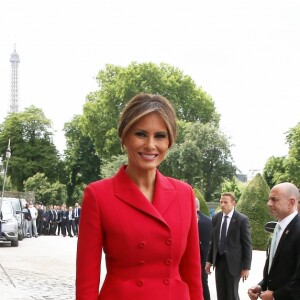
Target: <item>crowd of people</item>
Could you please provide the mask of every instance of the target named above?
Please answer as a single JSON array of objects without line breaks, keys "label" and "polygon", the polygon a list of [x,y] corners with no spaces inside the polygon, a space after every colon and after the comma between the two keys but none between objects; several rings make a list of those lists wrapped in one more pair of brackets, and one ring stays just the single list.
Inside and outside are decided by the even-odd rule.
[{"label": "crowd of people", "polygon": [[80,213],[81,209],[78,203],[75,203],[74,209],[72,206],[67,207],[65,204],[61,205],[53,205],[45,206],[40,203],[33,204],[33,202],[28,202],[23,210],[24,214],[23,227],[24,238],[36,237],[43,235],[61,235],[64,237],[68,236],[71,237],[78,236],[79,231],[79,227]]}]

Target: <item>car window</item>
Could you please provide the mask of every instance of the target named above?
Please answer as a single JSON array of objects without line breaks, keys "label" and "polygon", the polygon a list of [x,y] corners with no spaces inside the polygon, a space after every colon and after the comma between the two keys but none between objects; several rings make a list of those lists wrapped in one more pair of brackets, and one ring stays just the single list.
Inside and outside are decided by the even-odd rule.
[{"label": "car window", "polygon": [[18,199],[14,200],[10,200],[13,205],[15,211],[20,211],[21,210],[20,203]]},{"label": "car window", "polygon": [[21,204],[19,199],[17,198],[13,198],[7,197],[3,199],[6,201],[10,201],[11,202],[13,206],[14,212],[23,210],[21,208]]},{"label": "car window", "polygon": [[1,208],[3,215],[9,214],[13,214],[12,206],[10,202],[6,201],[3,201],[2,204],[2,210]]}]

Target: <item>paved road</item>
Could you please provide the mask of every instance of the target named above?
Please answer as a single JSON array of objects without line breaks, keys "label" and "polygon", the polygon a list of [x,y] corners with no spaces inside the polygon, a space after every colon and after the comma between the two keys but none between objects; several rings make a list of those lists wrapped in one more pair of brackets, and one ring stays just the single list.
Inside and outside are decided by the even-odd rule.
[{"label": "paved road", "polygon": [[[77,238],[64,237],[60,236],[42,236],[38,238],[25,239],[19,243],[19,247],[14,248],[9,245],[0,243],[0,300],[16,300],[20,299],[25,300],[75,300],[75,287],[75,269]],[[261,278],[262,270],[266,253],[262,251],[253,251],[253,268],[248,279],[245,283],[240,282],[240,296],[241,300],[247,300],[247,289],[258,282]],[[214,274],[209,275],[209,283],[211,294],[211,300],[217,300],[214,281]],[[105,274],[105,268],[101,271]]]},{"label": "paved road", "polygon": [[0,300],[28,299],[45,300],[68,300],[75,299],[74,292],[76,250],[77,238],[64,237],[60,236],[41,236],[37,238],[27,238],[20,242],[18,247],[12,247],[9,245],[0,244]]}]

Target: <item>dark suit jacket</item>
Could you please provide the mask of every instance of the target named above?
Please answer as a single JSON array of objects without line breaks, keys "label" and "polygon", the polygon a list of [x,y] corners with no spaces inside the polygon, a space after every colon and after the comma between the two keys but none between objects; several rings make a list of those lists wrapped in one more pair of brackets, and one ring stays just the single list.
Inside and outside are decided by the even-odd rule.
[{"label": "dark suit jacket", "polygon": [[[226,254],[226,258],[228,263],[229,270],[232,276],[238,276],[241,272],[241,270],[250,270],[251,266],[252,256],[252,250],[250,230],[249,219],[244,215],[234,210],[227,233],[225,250]],[[223,212],[220,212],[213,216],[212,221],[212,238],[209,252],[208,257],[208,262],[212,263],[215,267],[217,257],[219,240],[221,223],[223,214]]]},{"label": "dark suit jacket", "polygon": [[276,300],[300,300],[300,216],[297,214],[286,228],[282,235],[276,250],[272,265],[268,275],[269,256],[267,258],[264,269],[264,279],[258,284],[262,286],[262,290],[270,290],[274,291],[273,295]]},{"label": "dark suit jacket", "polygon": [[201,261],[202,268],[205,267],[206,261],[207,261],[208,253],[210,245],[211,238],[212,226],[211,218],[199,211],[197,211],[198,219],[198,226],[200,243]]}]

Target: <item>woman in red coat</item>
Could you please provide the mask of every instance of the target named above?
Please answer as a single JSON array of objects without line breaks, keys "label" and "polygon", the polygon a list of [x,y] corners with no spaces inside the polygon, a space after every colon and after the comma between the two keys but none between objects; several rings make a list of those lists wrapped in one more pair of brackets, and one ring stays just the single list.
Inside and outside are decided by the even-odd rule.
[{"label": "woman in red coat", "polygon": [[[76,282],[76,300],[203,300],[201,276],[199,242],[195,198],[191,187],[184,182],[162,175],[157,168],[176,139],[176,118],[174,110],[169,101],[160,95],[138,94],[130,100],[122,113],[118,131],[122,145],[128,156],[128,165],[122,166],[115,176],[89,184],[85,190],[81,212],[80,229],[78,240]],[[103,250],[105,255],[107,274],[99,293],[101,255]]]}]

